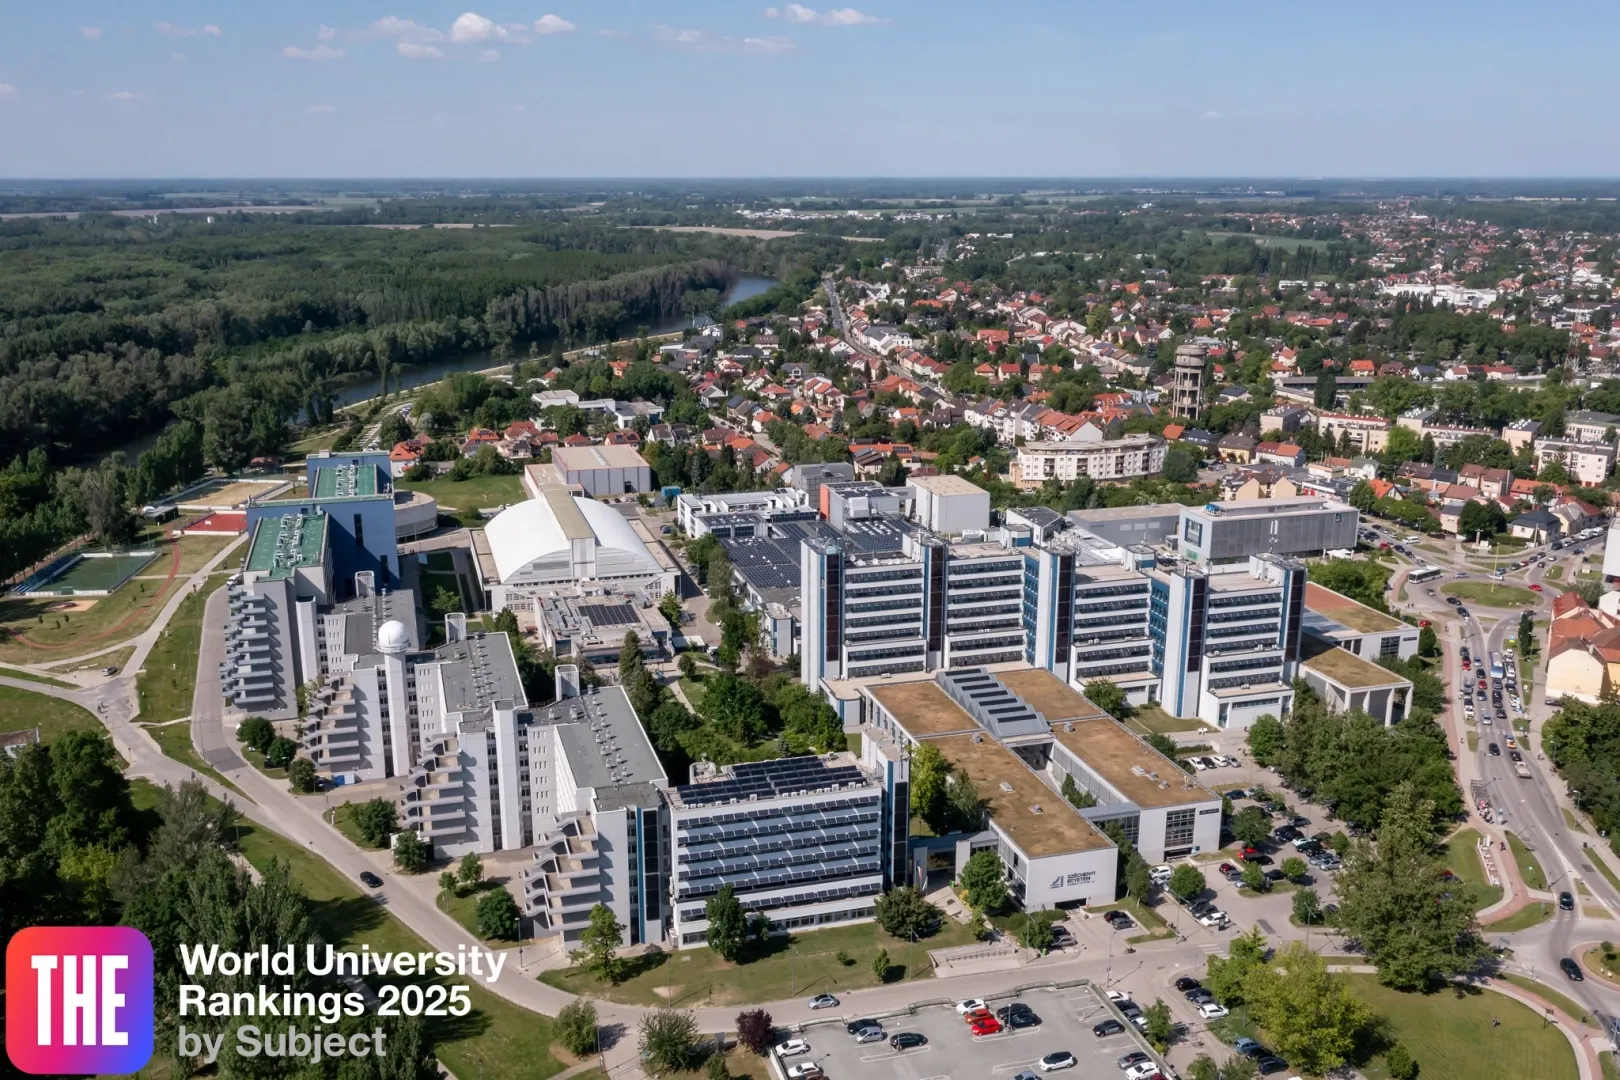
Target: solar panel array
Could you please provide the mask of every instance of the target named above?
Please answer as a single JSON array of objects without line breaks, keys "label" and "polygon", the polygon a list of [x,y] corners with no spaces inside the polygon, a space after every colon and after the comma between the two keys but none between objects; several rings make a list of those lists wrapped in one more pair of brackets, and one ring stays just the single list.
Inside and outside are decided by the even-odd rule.
[{"label": "solar panel array", "polygon": [[758,798],[775,798],[786,794],[865,783],[865,775],[854,765],[828,766],[819,757],[806,756],[761,762],[741,763],[731,766],[731,775],[726,778],[698,784],[680,785],[676,790],[682,802],[688,806],[704,806]]},{"label": "solar panel array", "polygon": [[597,628],[625,625],[637,626],[640,622],[632,605],[623,604],[580,603],[576,609]]},{"label": "solar panel array", "polygon": [[735,569],[755,588],[761,591],[798,588],[800,583],[800,548],[798,539],[791,541],[760,537],[740,539],[724,539],[720,541]]}]

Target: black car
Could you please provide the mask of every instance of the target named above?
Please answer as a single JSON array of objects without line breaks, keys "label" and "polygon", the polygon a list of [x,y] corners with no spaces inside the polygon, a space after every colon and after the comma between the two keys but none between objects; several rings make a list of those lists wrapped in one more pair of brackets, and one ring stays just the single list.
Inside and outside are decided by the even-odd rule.
[{"label": "black car", "polygon": [[1187,992],[1183,998],[1196,1007],[1215,1000],[1214,995],[1208,990],[1201,987]]},{"label": "black car", "polygon": [[873,1028],[882,1026],[876,1020],[870,1019],[859,1019],[846,1024],[846,1030],[848,1034],[853,1035],[862,1030],[868,1028]]},{"label": "black car", "polygon": [[1223,797],[1235,801],[1247,798],[1247,792],[1241,788],[1236,788],[1223,793]]},{"label": "black car", "polygon": [[1094,1026],[1092,1030],[1095,1036],[1100,1038],[1119,1034],[1125,1031],[1125,1027],[1119,1020],[1109,1019]]},{"label": "black car", "polygon": [[1584,976],[1578,963],[1570,957],[1564,957],[1559,962],[1560,968],[1569,981],[1577,982],[1584,981]]},{"label": "black car", "polygon": [[1026,1011],[1014,1014],[1004,1022],[1004,1026],[1014,1030],[1038,1026],[1042,1023],[1041,1018],[1033,1012]]},{"label": "black car", "polygon": [[376,875],[370,871],[362,871],[359,875],[359,880],[368,887],[373,888],[379,888],[383,886],[383,881]]},{"label": "black car", "polygon": [[1566,890],[1559,893],[1558,900],[1559,906],[1562,910],[1569,911],[1573,910],[1574,906],[1574,899],[1572,894]]},{"label": "black car", "polygon": [[1275,868],[1264,872],[1265,879],[1274,883],[1285,879],[1286,875],[1279,869]]},{"label": "black car", "polygon": [[1288,1066],[1284,1059],[1275,1055],[1270,1055],[1259,1059],[1256,1063],[1258,1072],[1262,1075],[1268,1075],[1286,1070]]},{"label": "black car", "polygon": [[1129,928],[1135,925],[1127,913],[1116,909],[1105,914],[1105,918],[1115,930]]},{"label": "black car", "polygon": [[1296,851],[1302,856],[1308,858],[1321,853],[1323,851],[1323,847],[1321,843],[1315,839],[1311,839],[1295,845]]},{"label": "black car", "polygon": [[995,1014],[998,1020],[1006,1023],[1014,1016],[1026,1014],[1032,1015],[1032,1010],[1028,1004],[1020,1002],[1015,1002],[997,1009]]},{"label": "black car", "polygon": [[1287,843],[1303,835],[1299,830],[1289,825],[1285,825],[1274,830],[1273,835],[1277,841]]},{"label": "black car", "polygon": [[1488,753],[1492,756],[1501,756],[1501,749],[1497,743],[1492,742],[1488,744]]},{"label": "black car", "polygon": [[1521,752],[1517,750],[1511,750],[1508,755],[1512,761],[1516,763],[1523,761],[1523,756]]},{"label": "black car", "polygon": [[911,1032],[902,1032],[892,1036],[889,1041],[892,1049],[899,1051],[915,1047],[926,1045],[928,1041],[923,1034]]},{"label": "black car", "polygon": [[1201,987],[1201,982],[1193,977],[1185,976],[1175,980],[1174,986],[1177,991],[1184,993],[1188,991],[1197,989]]}]

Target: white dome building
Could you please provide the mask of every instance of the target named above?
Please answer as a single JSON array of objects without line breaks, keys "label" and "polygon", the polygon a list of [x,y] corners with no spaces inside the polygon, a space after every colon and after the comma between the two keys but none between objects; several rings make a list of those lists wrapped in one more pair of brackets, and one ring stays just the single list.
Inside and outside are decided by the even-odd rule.
[{"label": "white dome building", "polygon": [[385,654],[394,654],[406,652],[410,649],[410,636],[405,626],[397,620],[391,619],[380,624],[377,634],[377,650]]},{"label": "white dome building", "polygon": [[665,568],[622,515],[608,505],[570,495],[564,487],[544,486],[537,497],[510,507],[492,519],[484,531],[489,556],[478,559],[496,611],[515,601],[531,599],[548,588],[608,582],[622,588],[646,588],[655,593],[674,588],[675,568]]}]

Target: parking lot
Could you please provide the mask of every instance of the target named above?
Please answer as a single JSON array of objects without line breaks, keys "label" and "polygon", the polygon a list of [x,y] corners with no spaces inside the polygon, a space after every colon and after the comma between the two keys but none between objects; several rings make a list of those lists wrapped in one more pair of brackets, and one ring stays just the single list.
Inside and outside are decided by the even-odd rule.
[{"label": "parking lot", "polygon": [[[811,1022],[800,1036],[810,1043],[810,1051],[778,1062],[778,1077],[793,1065],[816,1062],[829,1080],[872,1078],[904,1080],[1011,1080],[1023,1071],[1036,1072],[1036,1061],[1057,1050],[1073,1053],[1078,1065],[1053,1076],[1112,1077],[1123,1075],[1115,1064],[1120,1057],[1135,1050],[1151,1053],[1151,1048],[1128,1024],[1124,1033],[1098,1039],[1092,1032],[1093,1025],[1119,1016],[1091,984],[1064,989],[1035,991],[986,999],[992,1013],[1016,1000],[1026,1003],[1042,1020],[1037,1026],[974,1038],[952,1005],[932,1005],[894,1016],[873,1016],[885,1031],[886,1040],[858,1046],[846,1031],[846,1024],[859,1017],[852,1013]],[[886,1037],[911,1031],[927,1037],[927,1045],[900,1051],[891,1050]]]}]

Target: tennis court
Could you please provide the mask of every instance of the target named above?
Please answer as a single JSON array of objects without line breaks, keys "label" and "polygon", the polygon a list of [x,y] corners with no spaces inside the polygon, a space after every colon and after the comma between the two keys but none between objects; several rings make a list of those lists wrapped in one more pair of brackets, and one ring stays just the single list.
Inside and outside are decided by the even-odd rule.
[{"label": "tennis court", "polygon": [[26,584],[18,592],[24,596],[108,595],[152,562],[157,553],[154,549],[121,553],[87,553],[77,556],[62,570]]}]

